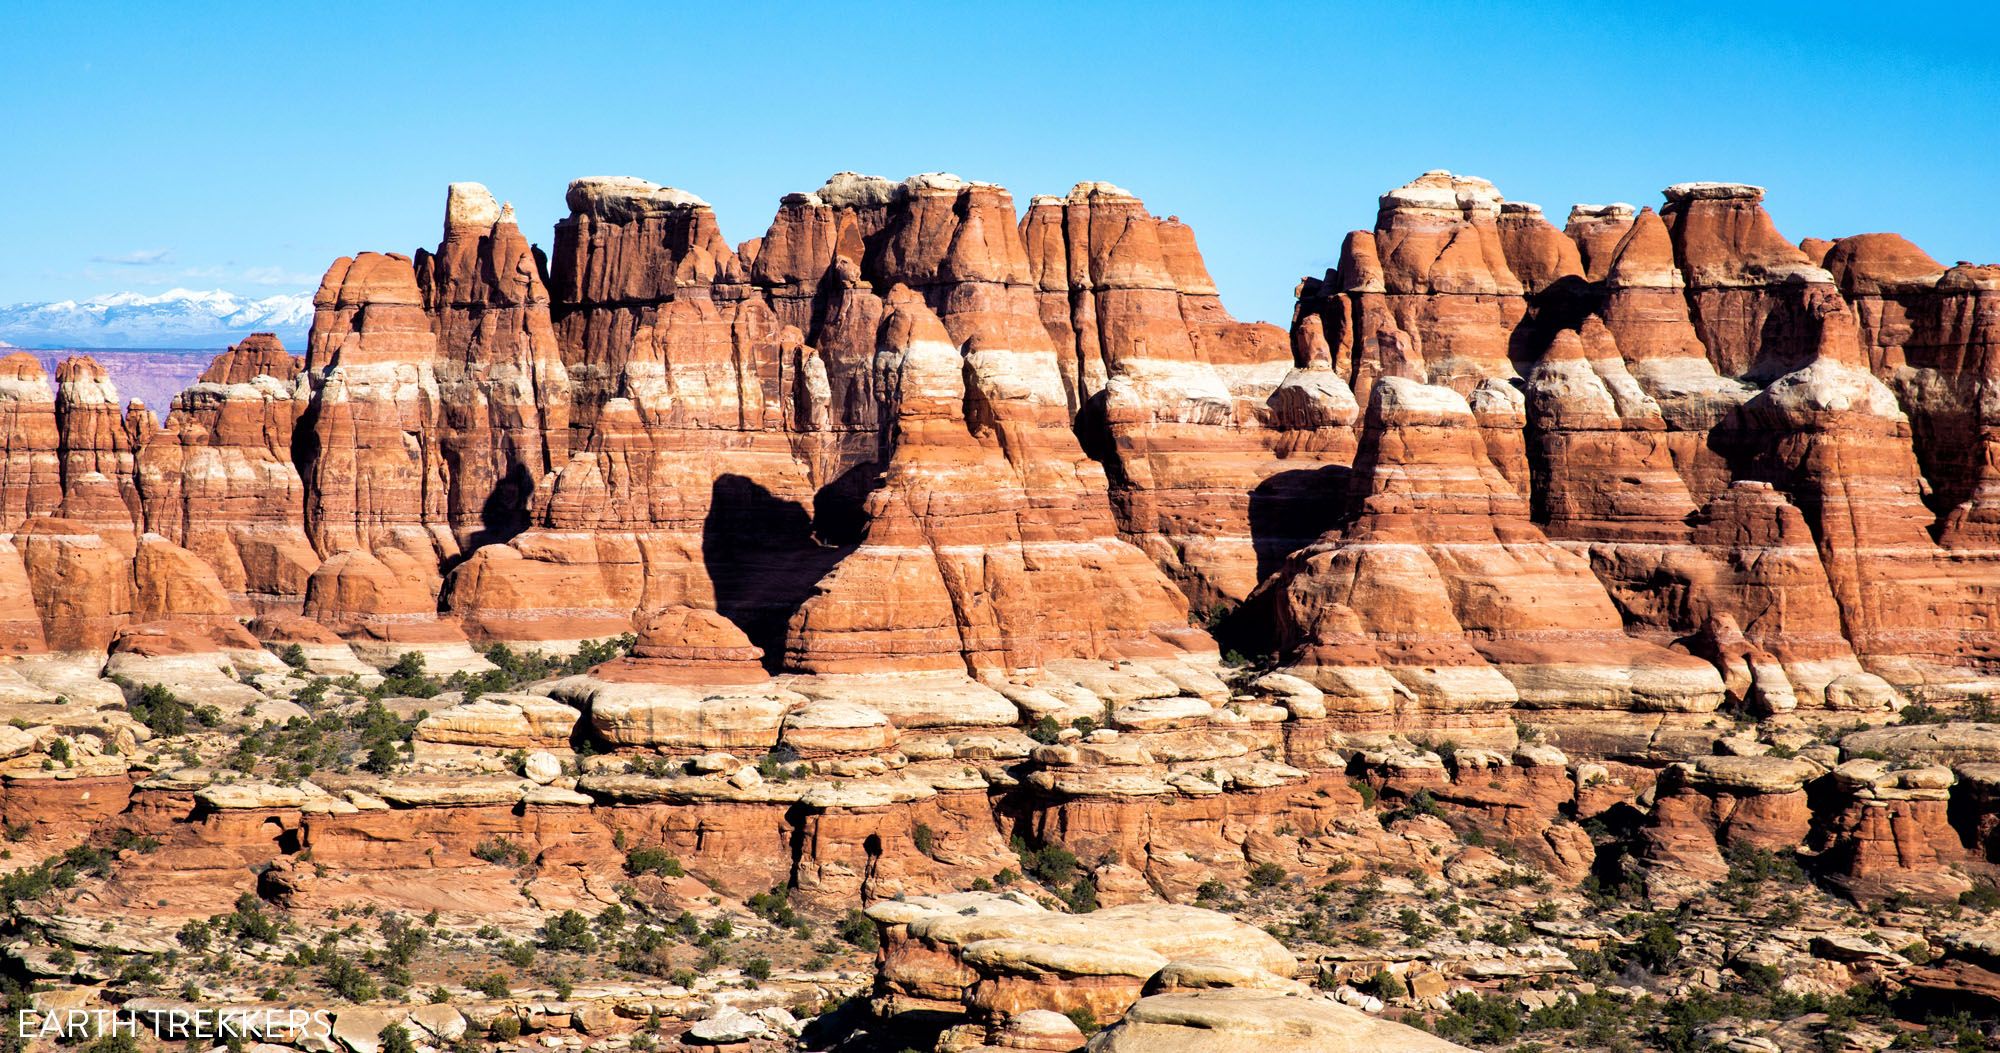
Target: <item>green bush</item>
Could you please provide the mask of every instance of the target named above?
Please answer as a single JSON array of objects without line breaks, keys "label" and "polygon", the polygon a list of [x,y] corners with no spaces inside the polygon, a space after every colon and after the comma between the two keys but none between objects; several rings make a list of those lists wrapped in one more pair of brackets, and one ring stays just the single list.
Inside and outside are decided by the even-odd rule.
[{"label": "green bush", "polygon": [[1654,974],[1662,974],[1671,970],[1678,961],[1682,950],[1676,924],[1671,919],[1655,917],[1639,933],[1639,939],[1625,948],[1625,953],[1634,961]]},{"label": "green bush", "polygon": [[659,847],[642,847],[628,852],[625,864],[626,871],[632,875],[655,874],[668,877],[681,877],[686,873],[678,859]]},{"label": "green bush", "polygon": [[790,928],[799,923],[798,916],[790,905],[788,893],[783,886],[777,886],[765,892],[756,894],[750,897],[746,904],[754,913],[784,928]]},{"label": "green bush", "polygon": [[502,835],[494,835],[478,843],[473,850],[473,856],[489,863],[518,867],[526,866],[529,861],[528,854],[524,848]]},{"label": "green bush", "polygon": [[1989,883],[1981,882],[1971,889],[1960,894],[1958,902],[1966,908],[1984,912],[2000,909],[2000,889]]},{"label": "green bush", "polygon": [[876,925],[860,909],[851,909],[837,926],[836,933],[841,939],[863,950],[873,951],[879,947],[879,936]]},{"label": "green bush", "polygon": [[1094,877],[1088,874],[1078,874],[1061,897],[1073,913],[1088,913],[1098,909],[1098,889]]},{"label": "green bush", "polygon": [[1383,818],[1385,824],[1401,819],[1425,816],[1443,818],[1445,813],[1428,790],[1418,790],[1404,805]]},{"label": "green bush", "polygon": [[151,683],[143,686],[129,704],[128,709],[133,719],[146,726],[156,737],[169,738],[187,733],[191,709],[168,688],[158,683]]},{"label": "green bush", "polygon": [[1029,850],[1025,844],[1017,840],[1016,849],[1028,874],[1045,883],[1056,886],[1065,885],[1073,879],[1080,865],[1080,861],[1071,851],[1059,844],[1047,844],[1037,850]]},{"label": "green bush", "polygon": [[416,1046],[404,1025],[392,1023],[382,1028],[378,1035],[380,1053],[416,1053]]},{"label": "green bush", "polygon": [[321,983],[347,1001],[364,1002],[375,999],[379,993],[375,981],[354,961],[334,951],[326,959],[321,977]]},{"label": "green bush", "polygon": [[554,952],[570,951],[587,952],[595,949],[597,941],[592,929],[591,920],[579,911],[568,910],[544,922],[539,932],[539,941],[542,948]]},{"label": "green bush", "polygon": [[1358,989],[1386,1001],[1391,1001],[1405,997],[1409,992],[1408,986],[1403,978],[1385,969],[1378,971],[1366,980],[1357,985]]}]

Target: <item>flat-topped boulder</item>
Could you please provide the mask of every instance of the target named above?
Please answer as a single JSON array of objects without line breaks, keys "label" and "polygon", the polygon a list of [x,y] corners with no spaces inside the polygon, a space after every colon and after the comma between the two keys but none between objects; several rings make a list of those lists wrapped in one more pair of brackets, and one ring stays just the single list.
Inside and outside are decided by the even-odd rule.
[{"label": "flat-topped boulder", "polygon": [[572,213],[589,215],[613,222],[622,222],[662,213],[709,208],[708,203],[694,194],[632,176],[597,176],[572,179],[567,191],[567,203]]},{"label": "flat-topped boulder", "polygon": [[1881,754],[1900,759],[1939,764],[2000,761],[2000,724],[1950,722],[1939,724],[1892,725],[1852,733],[1839,740],[1843,751],[1850,756]]},{"label": "flat-topped boulder", "polygon": [[803,757],[834,754],[875,753],[894,748],[900,737],[898,730],[880,710],[859,702],[836,699],[822,699],[811,702],[785,715],[781,743]]},{"label": "flat-topped boulder", "polygon": [[1408,1026],[1375,1017],[1326,997],[1255,990],[1232,989],[1158,994],[1140,1000],[1090,1045],[1093,1053],[1465,1053],[1466,1048]]},{"label": "flat-topped boulder", "polygon": [[1800,791],[1806,783],[1825,773],[1826,769],[1811,760],[1799,757],[1786,758],[1765,755],[1761,756],[1703,756],[1684,763],[1688,782],[1705,790],[1743,794],[1786,794]]},{"label": "flat-topped boulder", "polygon": [[493,694],[431,714],[419,722],[414,735],[418,741],[437,744],[494,748],[500,750],[567,748],[580,715],[578,710],[543,696],[522,694]]},{"label": "flat-topped boulder", "polygon": [[316,785],[306,782],[290,785],[258,781],[248,781],[235,783],[214,783],[197,790],[195,798],[208,807],[219,810],[240,810],[274,808],[296,808],[311,800],[328,796],[327,792]]},{"label": "flat-topped boulder", "polygon": [[784,713],[806,701],[806,696],[774,687],[720,685],[712,690],[692,685],[607,681],[586,675],[562,679],[550,687],[551,696],[582,711],[592,733],[612,746],[694,751],[722,749],[768,750],[778,743]]},{"label": "flat-topped boulder", "polygon": [[877,808],[935,797],[938,788],[919,778],[789,778],[781,781],[762,779],[755,768],[745,766],[723,773],[656,776],[613,772],[597,772],[579,777],[578,790],[597,799],[618,803],[693,803],[802,804],[821,810]]},{"label": "flat-topped boulder", "polygon": [[1664,189],[1663,194],[1670,203],[1692,200],[1729,200],[1762,201],[1766,188],[1748,184],[1713,181],[1694,181],[1674,184]]},{"label": "flat-topped boulder", "polygon": [[781,685],[798,696],[819,702],[860,704],[881,713],[897,728],[907,732],[917,730],[1012,726],[1021,720],[1021,710],[1003,694],[958,672],[906,672],[902,673],[830,674],[781,678]]},{"label": "flat-topped boulder", "polygon": [[1038,1008],[1060,1012],[1086,1008],[1100,1019],[1113,1019],[1140,996],[1147,982],[1176,960],[1202,961],[1207,969],[1235,970],[1261,984],[1276,985],[1291,978],[1298,961],[1269,934],[1212,910],[1172,904],[1134,903],[1077,915],[1052,912],[1015,893],[959,893],[879,903],[867,909],[884,933],[881,975],[888,1005],[957,1004],[977,1014],[998,1018]]}]

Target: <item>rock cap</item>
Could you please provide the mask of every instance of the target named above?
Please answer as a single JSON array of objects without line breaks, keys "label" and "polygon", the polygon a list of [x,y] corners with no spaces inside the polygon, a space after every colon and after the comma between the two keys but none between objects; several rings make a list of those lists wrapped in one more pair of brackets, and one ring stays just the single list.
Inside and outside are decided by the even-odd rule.
[{"label": "rock cap", "polygon": [[1636,215],[1637,209],[1633,205],[1623,202],[1614,202],[1606,204],[1595,204],[1583,203],[1573,204],[1568,217],[1573,220],[1581,218],[1629,218]]},{"label": "rock cap", "polygon": [[1766,188],[1750,184],[1710,181],[1694,181],[1674,184],[1664,189],[1663,194],[1668,201],[1676,203],[1692,200],[1735,200],[1762,201]]},{"label": "rock cap", "polygon": [[502,212],[495,198],[483,184],[476,182],[454,182],[447,186],[446,228],[464,227],[488,230],[500,220]]},{"label": "rock cap", "polygon": [[691,193],[630,176],[599,176],[578,178],[570,183],[565,200],[573,214],[588,214],[612,221],[623,221],[671,212],[710,208],[706,201]]}]

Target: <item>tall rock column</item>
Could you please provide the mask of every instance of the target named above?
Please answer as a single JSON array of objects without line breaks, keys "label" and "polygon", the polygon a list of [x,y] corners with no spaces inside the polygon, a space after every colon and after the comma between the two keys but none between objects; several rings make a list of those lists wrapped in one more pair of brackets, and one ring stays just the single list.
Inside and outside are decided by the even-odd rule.
[{"label": "tall rock column", "polygon": [[510,208],[499,205],[483,185],[458,182],[448,187],[444,236],[435,254],[419,252],[413,266],[438,339],[439,451],[444,460],[446,511],[456,544],[468,550],[514,536],[528,525],[536,485],[567,459],[572,392],[550,317],[550,301],[535,253],[516,225]]},{"label": "tall rock column", "polygon": [[54,513],[62,500],[62,462],[53,391],[47,375],[36,358],[27,352],[13,352],[0,359],[0,531],[10,531],[31,517]]},{"label": "tall rock column", "polygon": [[1238,323],[1224,310],[1188,227],[1148,215],[1139,199],[1106,183],[1081,183],[1066,198],[1038,197],[1020,226],[1048,334],[1056,345],[1067,397],[1087,447],[1103,451],[1122,534],[1153,556],[1198,606],[1239,602],[1281,558],[1335,524],[1341,508],[1342,483],[1353,453],[1352,423],[1359,409],[1329,361],[1297,370],[1287,337],[1272,325]]},{"label": "tall rock column", "polygon": [[[872,414],[865,433],[848,431],[827,399],[828,366],[763,296],[751,293],[743,262],[721,239],[713,210],[692,195],[638,179],[601,177],[573,181],[568,192],[571,215],[558,225],[551,281],[555,327],[570,382],[574,442],[568,451],[541,480],[526,528],[507,543],[474,550],[453,577],[449,604],[476,637],[558,643],[628,632],[650,612],[677,605],[719,610],[775,655],[790,615],[839,552],[814,540],[818,490],[853,466],[838,453],[846,437],[856,436],[862,464],[877,455]],[[782,269],[787,237],[780,222],[764,240],[756,266]],[[780,212],[812,213],[814,206],[790,203]]]},{"label": "tall rock column", "polygon": [[87,526],[128,556],[133,552],[139,530],[139,501],[134,476],[133,444],[115,388],[103,366],[87,355],[67,358],[58,365],[56,406],[63,499],[59,514],[73,522]]},{"label": "tall rock column", "polygon": [[1810,363],[1815,352],[1809,297],[1831,289],[1832,276],[1779,233],[1761,204],[1765,189],[1740,183],[1695,182],[1669,186],[1662,216],[1672,235],[1676,263],[1685,278],[1694,324],[1718,373],[1763,382]]},{"label": "tall rock column", "polygon": [[463,639],[455,627],[436,618],[442,563],[459,552],[448,523],[445,461],[440,451],[439,392],[436,376],[437,340],[426,315],[410,259],[399,255],[364,253],[335,262],[318,290],[307,364],[313,389],[311,406],[299,427],[309,429],[303,475],[306,487],[305,524],[309,540],[325,560],[310,580],[304,612],[341,632],[385,643],[446,643]]},{"label": "tall rock column", "polygon": [[960,670],[998,674],[1068,657],[1160,656],[1200,642],[1186,628],[1186,603],[1143,554],[1115,537],[1108,509],[1091,486],[1088,465],[1066,430],[1062,389],[1052,365],[975,334],[962,352],[937,316],[914,291],[893,289],[882,338],[896,412],[894,448],[883,485],[868,498],[869,524],[864,542],[825,578],[793,619],[787,642],[787,663],[805,672]]},{"label": "tall rock column", "polygon": [[195,552],[212,567],[220,583],[244,611],[297,613],[320,558],[305,535],[305,484],[293,460],[295,429],[309,402],[301,364],[272,334],[254,334],[213,361],[175,401],[162,428],[136,451],[136,469],[147,529]]}]

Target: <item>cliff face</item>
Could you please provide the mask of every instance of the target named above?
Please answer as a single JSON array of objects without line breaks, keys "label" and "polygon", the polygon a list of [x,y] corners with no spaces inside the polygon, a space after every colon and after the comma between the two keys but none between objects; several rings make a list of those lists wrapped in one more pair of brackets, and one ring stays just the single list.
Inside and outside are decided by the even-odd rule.
[{"label": "cliff face", "polygon": [[[326,272],[302,357],[261,335],[226,351],[158,422],[126,410],[97,362],[0,357],[0,715],[0,817],[50,851],[120,832],[159,840],[90,892],[90,910],[208,918],[246,892],[316,914],[361,904],[494,913],[615,899],[633,845],[671,852],[703,899],[783,888],[820,908],[877,902],[877,1010],[965,1016],[959,1039],[1056,1052],[1083,1043],[1066,1010],[1126,1015],[1103,1048],[1156,1041],[1185,997],[1233,1028],[1291,1007],[1298,1035],[1360,1025],[1305,1006],[1259,930],[1158,906],[1289,873],[1328,882],[1358,861],[1424,895],[1431,881],[1514,890],[1532,868],[1572,889],[1592,875],[1665,902],[1733,881],[1748,851],[1790,850],[1845,896],[1951,898],[1996,875],[2000,750],[1991,725],[1871,726],[1977,704],[2000,683],[2000,415],[1991,408],[2000,290],[1994,267],[1942,266],[1892,234],[1793,245],[1776,232],[1755,186],[1670,186],[1660,207],[1577,205],[1561,229],[1485,181],[1434,171],[1382,196],[1375,227],[1346,236],[1337,269],[1301,283],[1289,332],[1225,312],[1189,228],[1102,182],[1017,207],[1005,189],[934,172],[898,182],[846,173],[783,200],[765,235],[732,247],[699,197],[630,177],[576,180],[546,259],[485,187],[454,183],[436,249],[343,257]],[[1447,980],[1498,984],[1553,968],[1539,951],[1503,962],[1462,942],[1410,974],[1412,997],[1443,1007]],[[331,720],[391,738],[278,762],[239,745]],[[1074,908],[1113,907],[1096,929],[1016,895],[918,901],[975,882],[1012,883],[1021,867]],[[122,690],[159,682],[186,694],[192,722],[138,721]],[[1190,937],[1250,952],[1253,966],[1184,956]],[[1322,979],[1377,980],[1370,956],[1345,959]],[[531,886],[495,860],[531,857]]]},{"label": "cliff face", "polygon": [[[1033,200],[1020,218],[1004,189],[935,173],[897,182],[845,173],[784,201],[765,236],[732,248],[694,195],[627,177],[576,180],[546,260],[483,186],[453,184],[436,250],[338,260],[323,281],[304,361],[262,336],[220,357],[157,426],[121,410],[101,367],[77,358],[49,384],[28,356],[7,359],[0,511],[10,532],[86,538],[129,560],[142,534],[188,550],[210,568],[238,615],[302,613],[355,642],[465,654],[465,641],[568,642],[626,632],[668,607],[716,610],[744,631],[772,669],[1016,674],[1062,660],[1208,650],[1187,617],[1241,604],[1231,631],[1282,656],[1345,708],[1398,723],[1438,707],[1498,714],[1513,707],[1701,712],[1732,696],[1770,710],[1878,705],[1979,680],[1993,671],[1999,560],[1983,412],[2000,302],[1988,267],[1944,267],[1892,234],[1792,245],[1774,230],[1757,187],[1693,182],[1668,188],[1661,209],[1577,205],[1562,230],[1484,181],[1434,171],[1384,195],[1375,228],[1348,236],[1338,269],[1302,284],[1290,334],[1227,315],[1188,228],[1101,182]],[[60,517],[64,531],[23,529],[38,517]]]},{"label": "cliff face", "polygon": [[[1498,473],[1528,505],[1528,528],[1587,563],[1629,636],[1671,644],[1711,660],[1734,694],[1770,711],[1819,706],[1871,708],[1899,690],[1921,694],[1988,676],[1994,639],[1988,627],[1999,551],[1974,541],[1981,518],[1979,470],[1965,459],[1984,433],[1968,413],[1991,324],[1967,267],[1957,281],[1901,239],[1874,234],[1815,246],[1817,259],[1775,232],[1757,187],[1696,182],[1668,187],[1662,210],[1578,205],[1560,233],[1532,206],[1500,201],[1491,185],[1434,171],[1384,197],[1376,229],[1350,236],[1338,270],[1302,286],[1294,345],[1323,346],[1359,393],[1395,376],[1453,388],[1471,409],[1446,430],[1462,438],[1397,466],[1392,482],[1413,472]],[[1271,595],[1311,592],[1311,553],[1365,544],[1379,471],[1355,472],[1356,518],[1299,556],[1263,589]],[[1362,430],[1357,467],[1408,456],[1404,429],[1377,424]],[[1321,610],[1279,603],[1284,638],[1312,670],[1309,623]],[[1465,631],[1474,650],[1540,630],[1525,614]],[[1525,397],[1525,458],[1498,409]],[[1458,571],[1426,568],[1416,578],[1452,590]],[[1505,524],[1514,506],[1500,499],[1484,517]],[[1948,493],[1927,480],[1925,466],[1950,477]]]}]

